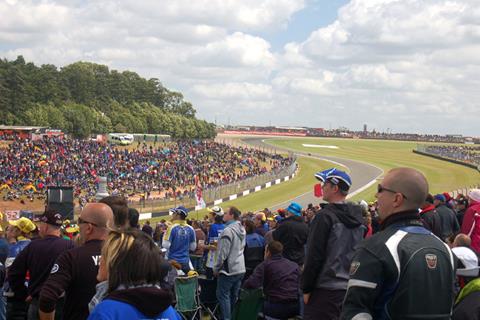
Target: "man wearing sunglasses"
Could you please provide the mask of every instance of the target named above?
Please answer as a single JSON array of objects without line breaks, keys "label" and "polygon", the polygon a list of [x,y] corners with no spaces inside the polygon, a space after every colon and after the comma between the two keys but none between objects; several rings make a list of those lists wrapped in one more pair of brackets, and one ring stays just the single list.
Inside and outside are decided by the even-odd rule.
[{"label": "man wearing sunglasses", "polygon": [[423,174],[413,168],[397,168],[388,172],[377,188],[378,213],[381,220],[381,231],[361,243],[354,256],[350,269],[350,278],[342,312],[341,319],[450,319],[454,297],[455,266],[456,262],[450,249],[446,244],[424,227],[418,211],[428,194],[428,183]]},{"label": "man wearing sunglasses", "polygon": [[348,273],[355,246],[363,239],[363,235],[366,230],[363,224],[362,208],[355,204],[346,202],[346,197],[352,183],[350,176],[345,172],[334,168],[317,173],[315,177],[322,182],[323,200],[327,202],[311,221],[307,243],[307,250],[302,280],[302,287],[304,295],[304,319],[338,319],[341,310],[341,306],[347,289]]},{"label": "man wearing sunglasses", "polygon": [[64,291],[65,293],[65,302],[63,312],[63,319],[86,319],[88,316],[88,304],[94,295],[97,282],[96,278],[99,266],[102,245],[108,234],[109,228],[113,227],[114,221],[113,213],[110,207],[103,203],[89,203],[84,207],[77,221],[80,229],[80,239],[81,245],[60,255],[53,267],[48,278],[43,285],[40,294],[39,303],[40,319],[54,319],[55,311],[55,307],[61,298]]}]

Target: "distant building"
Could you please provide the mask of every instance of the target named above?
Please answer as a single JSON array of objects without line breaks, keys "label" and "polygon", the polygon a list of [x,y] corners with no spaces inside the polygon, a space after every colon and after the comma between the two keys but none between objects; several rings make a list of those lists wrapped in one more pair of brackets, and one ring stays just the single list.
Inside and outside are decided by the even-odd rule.
[{"label": "distant building", "polygon": [[0,125],[0,140],[9,140],[22,139],[36,140],[41,139],[44,137],[63,137],[64,133],[60,130],[54,129],[50,129],[49,127],[31,126],[12,126]]},{"label": "distant building", "polygon": [[363,127],[363,131],[365,134],[368,130],[367,129],[367,124],[364,124]]}]

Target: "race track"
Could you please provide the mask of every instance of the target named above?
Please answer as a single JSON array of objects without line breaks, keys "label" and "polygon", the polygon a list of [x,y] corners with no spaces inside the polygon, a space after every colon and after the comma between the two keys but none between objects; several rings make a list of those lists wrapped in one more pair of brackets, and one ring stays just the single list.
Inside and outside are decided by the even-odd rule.
[{"label": "race track", "polygon": [[[332,167],[339,167],[339,168],[348,171],[352,179],[352,187],[350,191],[349,197],[351,197],[367,188],[376,182],[377,179],[382,176],[383,170],[371,164],[349,159],[311,154],[304,153],[289,149],[273,146],[278,150],[282,150],[293,153],[299,156],[309,157],[332,162]],[[309,203],[318,204],[320,199],[315,197],[313,194],[313,184],[312,187],[312,191],[299,195],[293,199],[289,199],[272,207],[273,210],[287,207],[290,202],[295,201],[299,203],[303,206],[307,206]],[[272,148],[272,145],[266,143],[264,137],[247,137],[240,139],[246,144],[258,147]],[[342,166],[346,168],[340,168]]]}]

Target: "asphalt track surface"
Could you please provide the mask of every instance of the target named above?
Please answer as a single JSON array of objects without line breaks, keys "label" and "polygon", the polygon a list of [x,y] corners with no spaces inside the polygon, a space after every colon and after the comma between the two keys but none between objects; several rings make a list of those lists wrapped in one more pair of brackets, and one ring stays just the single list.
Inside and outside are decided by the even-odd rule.
[{"label": "asphalt track surface", "polygon": [[[274,147],[278,150],[281,150],[293,153],[298,156],[308,157],[331,162],[333,167],[345,170],[350,174],[352,181],[352,186],[348,197],[352,197],[356,194],[361,192],[376,183],[377,179],[383,175],[383,170],[373,165],[363,162],[349,159],[327,156],[323,156],[316,154],[311,154],[271,145],[265,142],[266,137],[247,137],[240,139],[246,144],[263,148],[270,148]],[[292,199],[288,199],[284,202],[275,205],[270,209],[275,210],[279,208],[286,208],[292,200],[299,203],[303,206],[307,206],[309,203],[318,204],[322,200],[314,196],[313,191],[314,186],[312,185],[311,191],[299,195]]]}]

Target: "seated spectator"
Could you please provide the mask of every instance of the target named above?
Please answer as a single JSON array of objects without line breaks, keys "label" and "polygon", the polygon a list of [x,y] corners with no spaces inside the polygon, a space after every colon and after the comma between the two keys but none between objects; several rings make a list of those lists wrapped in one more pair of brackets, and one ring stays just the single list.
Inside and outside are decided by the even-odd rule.
[{"label": "seated spectator", "polygon": [[245,278],[247,278],[253,271],[255,267],[263,261],[264,257],[264,253],[265,241],[263,237],[257,233],[255,233],[255,223],[249,220],[244,221],[244,225],[246,232],[246,242],[244,250],[244,255],[246,271]]},{"label": "seated spectator", "polygon": [[267,245],[265,256],[265,261],[258,265],[251,276],[245,282],[243,286],[248,289],[263,287],[265,297],[264,308],[264,312],[265,316],[277,319],[286,319],[298,315],[299,311],[299,285],[300,269],[298,265],[282,256],[283,246],[279,241],[274,241]]},{"label": "seated spectator", "polygon": [[159,284],[166,275],[163,259],[159,249],[150,238],[142,232],[137,230],[129,230],[124,232],[112,231],[105,242],[102,251],[102,256],[97,277],[97,281],[108,281],[107,295],[100,304],[98,304],[90,315],[88,320],[105,319],[144,319],[148,318],[163,319],[181,319],[177,312],[171,306],[173,299],[171,293],[161,288]]},{"label": "seated spectator", "polygon": [[[130,228],[139,228],[139,213],[137,209],[133,208],[129,208],[128,211],[128,216],[129,224]],[[148,227],[149,225],[149,221],[147,221],[148,223]],[[149,235],[151,235],[150,233]],[[143,229],[142,230],[143,232]],[[147,230],[148,232],[148,229]]]}]

